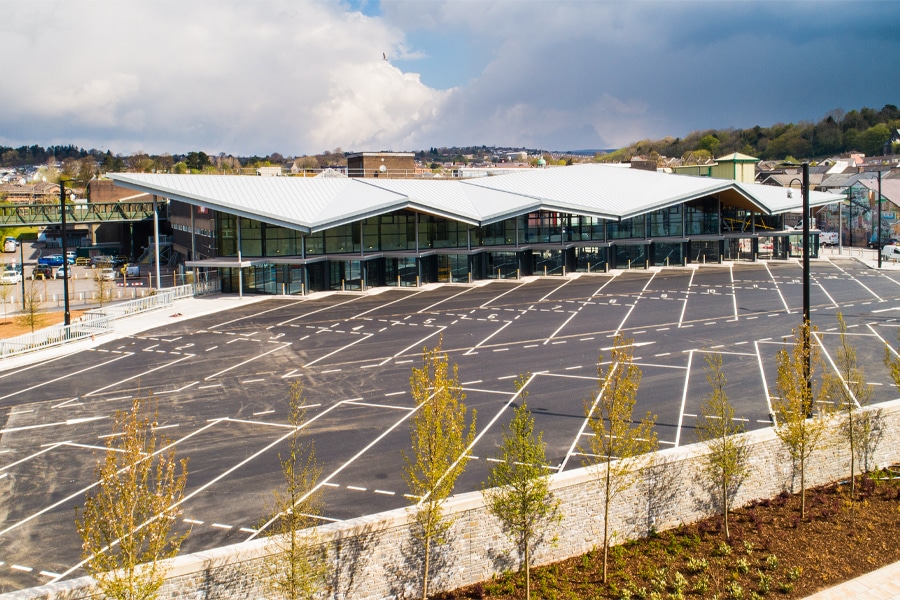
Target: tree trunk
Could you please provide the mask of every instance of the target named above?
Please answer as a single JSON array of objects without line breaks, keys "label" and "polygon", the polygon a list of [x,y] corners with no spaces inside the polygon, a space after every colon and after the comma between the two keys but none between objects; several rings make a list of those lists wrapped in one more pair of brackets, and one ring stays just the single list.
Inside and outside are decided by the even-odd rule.
[{"label": "tree trunk", "polygon": [[805,458],[801,458],[800,462],[801,490],[801,520],[805,520]]},{"label": "tree trunk", "polygon": [[530,560],[529,551],[529,545],[527,541],[525,543],[525,554],[524,552],[525,560],[526,588],[526,600],[530,600],[530,568],[529,564]]},{"label": "tree trunk", "polygon": [[855,451],[856,441],[854,438],[854,427],[853,410],[851,406],[848,419],[849,437],[851,454],[850,467],[851,495],[851,500],[855,499]]},{"label": "tree trunk", "polygon": [[603,548],[603,583],[606,584],[608,576],[608,562],[609,536],[608,532],[609,528],[608,523],[609,507],[610,503],[609,492],[611,482],[609,472],[610,464],[607,460],[606,491],[604,501],[604,525]]},{"label": "tree trunk", "polygon": [[730,539],[729,516],[729,509],[727,495],[727,484],[723,481],[722,491],[723,497],[724,526],[725,530],[726,539]]},{"label": "tree trunk", "polygon": [[427,600],[428,590],[428,583],[430,563],[430,549],[431,541],[430,537],[426,537],[425,548],[423,583],[423,591],[422,600]]}]

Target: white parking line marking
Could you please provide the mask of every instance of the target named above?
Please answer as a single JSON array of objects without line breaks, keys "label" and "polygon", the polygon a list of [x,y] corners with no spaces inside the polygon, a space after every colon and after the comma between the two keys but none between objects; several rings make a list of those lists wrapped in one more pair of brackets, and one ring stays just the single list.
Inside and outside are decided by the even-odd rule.
[{"label": "white parking line marking", "polygon": [[84,394],[83,397],[87,397],[99,394],[105,390],[116,387],[131,380],[138,379],[144,376],[157,371],[170,368],[171,366],[195,356],[195,355],[188,354],[180,358],[151,369],[142,372],[131,377],[126,378]]},{"label": "white parking line marking", "polygon": [[127,353],[104,362],[102,362],[80,370],[71,372],[56,378],[45,380],[33,386],[19,390],[1,397],[0,400],[1,400],[36,389],[43,386],[58,382],[68,377],[86,372],[98,368],[103,367],[122,359],[133,355],[133,353]]},{"label": "white parking line marking", "polygon": [[222,370],[203,379],[207,381],[234,369],[235,369],[273,353],[291,346],[291,342],[286,342],[278,347],[246,360],[242,362]]},{"label": "white parking line marking", "polygon": [[26,426],[10,428],[0,430],[0,434],[28,430],[59,426],[66,426],[79,424],[108,418],[108,416],[104,415],[102,416],[89,417],[72,419],[62,422],[57,422]]}]

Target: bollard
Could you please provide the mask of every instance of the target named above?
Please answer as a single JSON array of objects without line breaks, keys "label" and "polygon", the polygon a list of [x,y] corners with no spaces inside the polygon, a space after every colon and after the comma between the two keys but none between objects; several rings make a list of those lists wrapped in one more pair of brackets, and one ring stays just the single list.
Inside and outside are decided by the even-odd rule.
[{"label": "bollard", "polygon": [[544,275],[546,278],[547,274],[547,267],[545,264],[544,269]]},{"label": "bollard", "polygon": [[609,263],[607,262],[605,263],[604,264],[604,271],[605,273],[609,273]]},{"label": "bollard", "polygon": [[649,268],[649,259],[645,259],[645,270],[648,270]]},{"label": "bollard", "polygon": [[346,280],[342,279],[341,286],[341,291],[345,291],[345,281]]},{"label": "bollard", "polygon": [[587,264],[587,272],[590,273],[591,265],[591,264],[589,261]]},{"label": "bollard", "polygon": [[665,259],[665,266],[668,267],[669,265],[669,259],[668,255]]}]

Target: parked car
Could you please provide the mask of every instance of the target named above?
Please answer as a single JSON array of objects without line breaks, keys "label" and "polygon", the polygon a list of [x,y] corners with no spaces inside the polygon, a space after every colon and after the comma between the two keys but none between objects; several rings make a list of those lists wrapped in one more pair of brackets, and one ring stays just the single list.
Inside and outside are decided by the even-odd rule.
[{"label": "parked car", "polygon": [[73,266],[76,262],[76,252],[74,251],[68,251],[66,255],[67,257],[68,263]]},{"label": "parked car", "polygon": [[42,256],[38,260],[38,264],[53,266],[59,266],[63,264],[64,260],[63,256],[60,254],[50,254],[52,255]]},{"label": "parked car", "polygon": [[31,279],[36,280],[39,278],[43,280],[49,279],[54,277],[54,272],[55,270],[52,266],[39,264],[34,267],[31,274]]},{"label": "parked car", "polygon": [[108,267],[100,269],[97,275],[97,279],[103,281],[112,281],[116,279],[116,273],[115,269]]},{"label": "parked car", "polygon": [[12,285],[20,283],[22,280],[22,275],[17,271],[13,269],[5,269],[0,276],[0,284],[5,285]]},{"label": "parked car", "polygon": [[135,264],[133,265],[128,264],[124,268],[124,275],[127,277],[140,277],[141,273],[140,265]]},{"label": "parked car", "polygon": [[115,257],[107,255],[96,255],[90,258],[90,262],[91,268],[102,268],[112,266],[114,261]]},{"label": "parked car", "polygon": [[[60,265],[57,269],[54,276],[57,279],[61,279],[65,278],[66,274],[66,268],[64,265]],[[72,269],[68,269],[68,277],[72,277],[73,274]]]}]

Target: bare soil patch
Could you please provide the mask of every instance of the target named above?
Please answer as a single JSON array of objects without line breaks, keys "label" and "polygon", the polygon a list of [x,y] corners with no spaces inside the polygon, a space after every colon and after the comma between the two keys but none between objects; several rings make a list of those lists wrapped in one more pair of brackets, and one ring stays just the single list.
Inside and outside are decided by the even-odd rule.
[{"label": "bare soil patch", "polygon": [[[31,327],[22,323],[19,317],[13,316],[8,316],[5,320],[0,314],[0,339],[5,339],[25,334],[31,333]],[[40,323],[35,326],[35,331],[47,327],[63,323],[65,314],[61,311],[55,311],[40,314]],[[70,310],[70,320],[74,320],[82,316],[85,311],[81,310]]]}]

